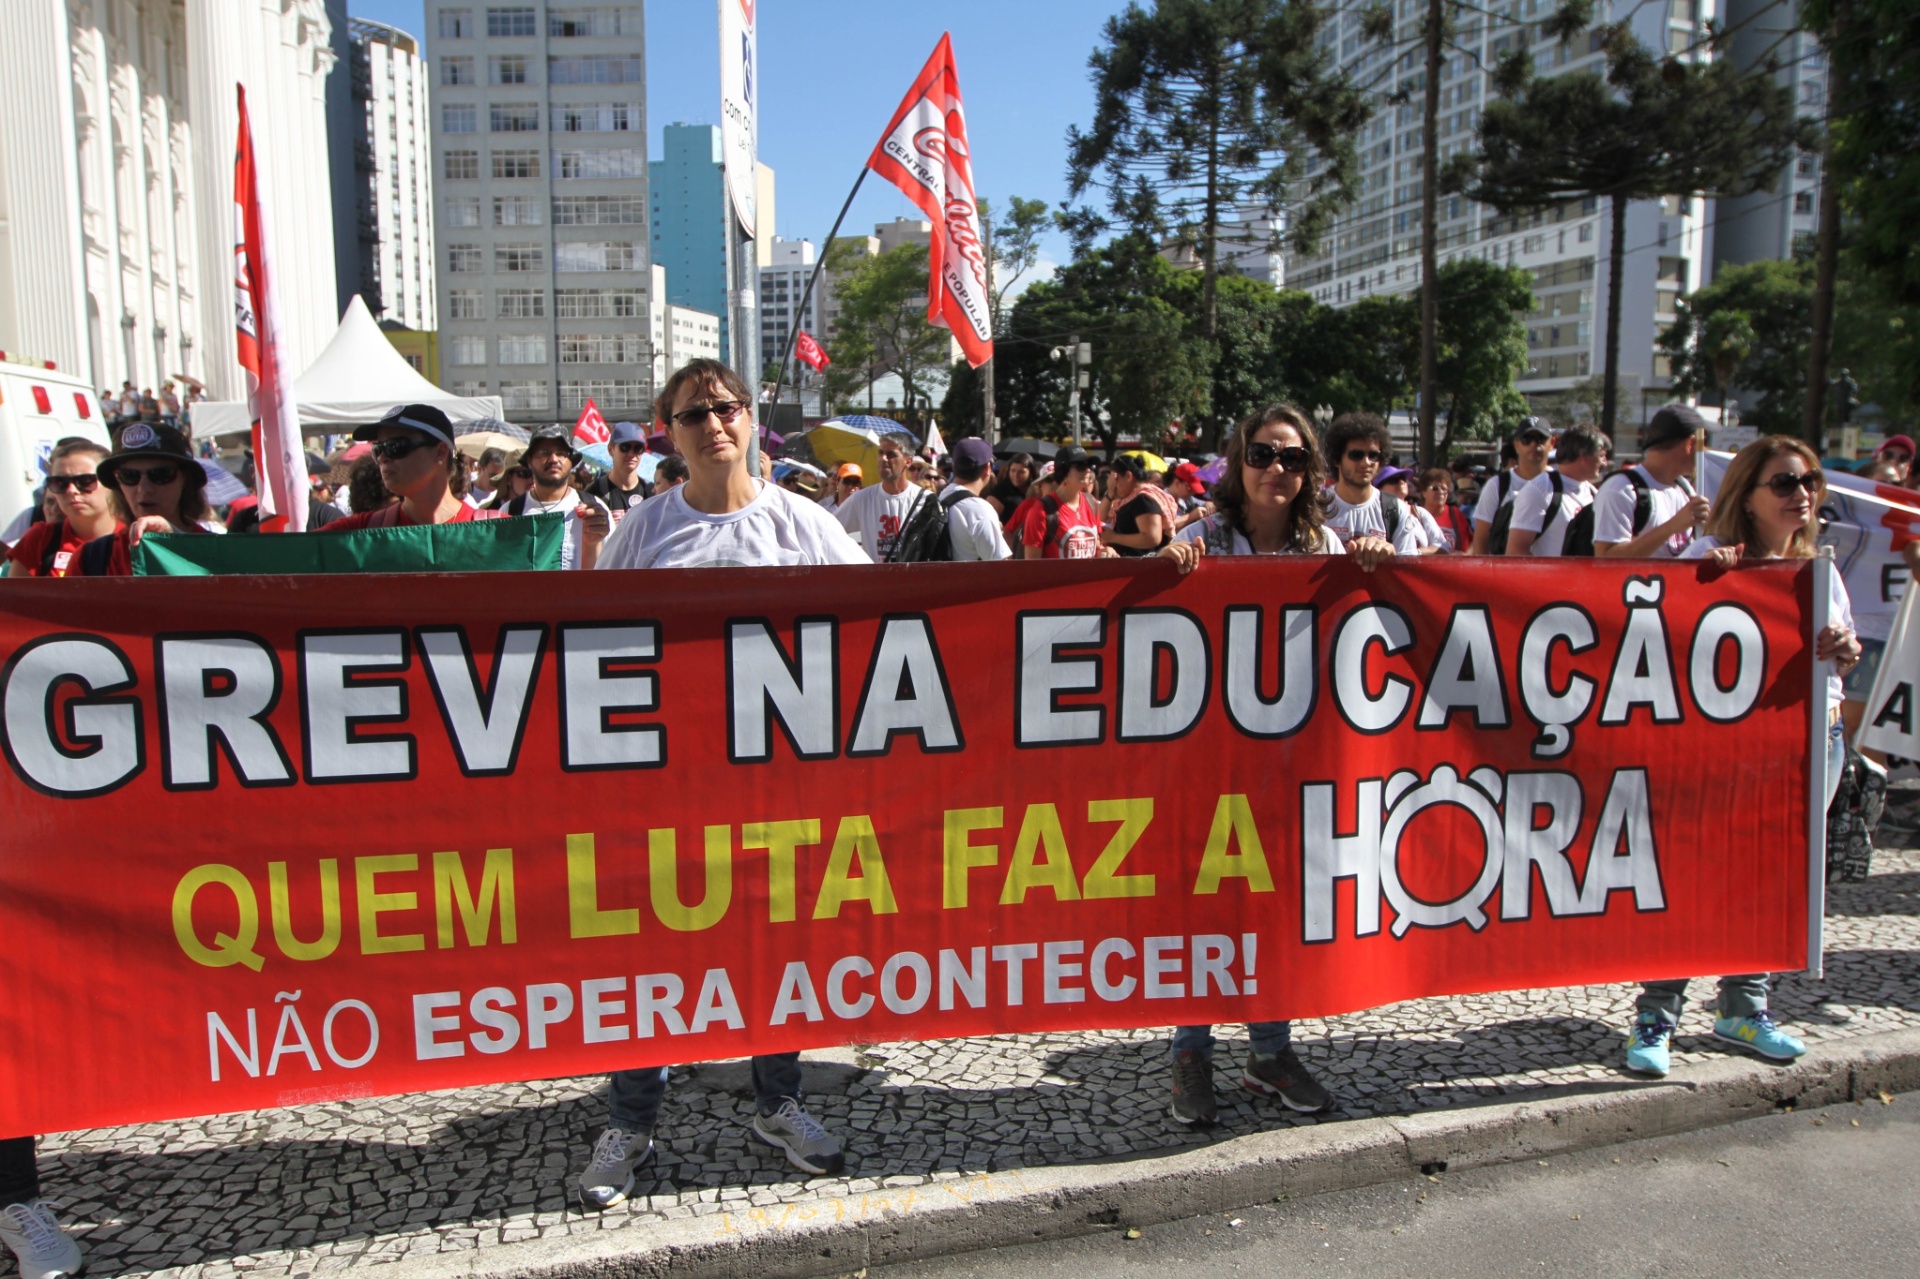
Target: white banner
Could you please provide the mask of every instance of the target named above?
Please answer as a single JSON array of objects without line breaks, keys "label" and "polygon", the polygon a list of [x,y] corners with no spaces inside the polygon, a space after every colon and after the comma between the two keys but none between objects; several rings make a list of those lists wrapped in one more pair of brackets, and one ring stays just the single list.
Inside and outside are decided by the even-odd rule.
[{"label": "white banner", "polygon": [[747,238],[756,237],[757,83],[756,0],[719,0],[721,123],[725,177],[735,213]]},{"label": "white banner", "polygon": [[1901,603],[1863,715],[1858,745],[1911,760],[1920,758],[1920,732],[1916,732],[1916,684],[1920,684],[1920,650],[1915,647],[1913,598],[1911,592]]}]

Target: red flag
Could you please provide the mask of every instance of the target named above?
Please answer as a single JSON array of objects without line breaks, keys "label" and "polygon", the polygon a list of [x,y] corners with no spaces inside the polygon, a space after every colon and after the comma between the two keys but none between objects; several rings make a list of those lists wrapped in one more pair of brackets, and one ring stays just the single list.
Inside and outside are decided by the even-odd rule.
[{"label": "red flag", "polygon": [[798,360],[808,365],[816,371],[822,371],[832,363],[829,356],[813,337],[805,331],[798,331],[796,338],[795,355]]},{"label": "red flag", "polygon": [[585,444],[597,444],[607,442],[610,438],[610,431],[608,426],[593,400],[588,398],[573,428],[573,438]]},{"label": "red flag", "polygon": [[263,202],[258,183],[244,86],[238,88],[238,131],[234,174],[236,354],[246,376],[262,531],[306,531],[308,512],[305,451],[291,385],[282,362],[279,316],[271,284]]},{"label": "red flag", "polygon": [[867,162],[869,168],[901,189],[936,226],[930,248],[929,322],[952,330],[970,364],[977,367],[993,355],[988,281],[961,96],[948,35],[943,35]]}]

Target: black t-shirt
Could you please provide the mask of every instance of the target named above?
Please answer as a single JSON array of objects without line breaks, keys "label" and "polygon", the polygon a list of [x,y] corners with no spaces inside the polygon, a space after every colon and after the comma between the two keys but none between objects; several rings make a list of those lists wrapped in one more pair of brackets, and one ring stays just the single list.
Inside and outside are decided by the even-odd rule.
[{"label": "black t-shirt", "polygon": [[610,475],[603,474],[598,476],[585,487],[585,491],[604,502],[612,512],[624,513],[632,507],[639,505],[648,493],[648,485],[643,479],[631,491],[618,488],[612,481]]},{"label": "black t-shirt", "polygon": [[[1159,504],[1149,495],[1142,493],[1129,500],[1115,511],[1113,521],[1113,532],[1121,534],[1136,534],[1140,532],[1138,521],[1142,515],[1161,515]],[[1142,548],[1116,544],[1112,548],[1122,557],[1144,557],[1157,554],[1158,548]],[[1171,532],[1162,520],[1162,546],[1170,537]]]},{"label": "black t-shirt", "polygon": [[1002,506],[1002,520],[1010,518],[1014,511],[1021,503],[1026,495],[1003,476],[998,479],[983,492],[981,496],[997,500]]}]

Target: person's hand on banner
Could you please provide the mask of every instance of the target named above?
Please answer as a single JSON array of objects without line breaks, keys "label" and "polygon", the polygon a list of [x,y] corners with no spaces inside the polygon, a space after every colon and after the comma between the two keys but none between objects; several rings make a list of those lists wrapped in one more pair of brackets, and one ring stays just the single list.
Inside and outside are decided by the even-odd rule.
[{"label": "person's hand on banner", "polygon": [[149,516],[139,517],[128,525],[129,545],[137,545],[146,534],[151,533],[163,534],[173,532],[173,526],[164,516]]},{"label": "person's hand on banner", "polygon": [[1720,546],[1712,548],[1702,558],[1714,565],[1714,574],[1734,568],[1745,554],[1745,543],[1732,546]]},{"label": "person's hand on banner", "polygon": [[1347,544],[1348,554],[1363,571],[1371,572],[1383,562],[1393,557],[1395,553],[1392,545],[1385,538],[1369,535],[1363,535],[1349,540]]},{"label": "person's hand on banner", "polygon": [[1843,675],[1860,661],[1863,650],[1859,640],[1853,630],[1837,624],[1832,624],[1822,629],[1816,638],[1816,656],[1818,660],[1835,662],[1837,670]]},{"label": "person's hand on banner", "polygon": [[1173,560],[1178,572],[1183,576],[1190,572],[1205,552],[1204,542],[1199,540],[1192,541],[1175,541],[1160,549],[1158,556]]}]

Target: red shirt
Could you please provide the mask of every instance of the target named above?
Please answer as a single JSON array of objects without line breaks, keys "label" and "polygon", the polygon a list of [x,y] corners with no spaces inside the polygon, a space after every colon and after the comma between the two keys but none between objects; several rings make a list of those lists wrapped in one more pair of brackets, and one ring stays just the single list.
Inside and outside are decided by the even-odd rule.
[{"label": "red shirt", "polygon": [[1043,501],[1031,501],[1022,532],[1024,546],[1043,546],[1042,558],[1061,559],[1097,558],[1100,548],[1098,515],[1087,494],[1082,492],[1070,502],[1059,501],[1057,512],[1057,530],[1053,540],[1047,541],[1048,516]]},{"label": "red shirt", "polygon": [[[408,516],[402,503],[395,503],[375,511],[352,514],[329,522],[321,531],[332,533],[369,528],[415,526],[418,522]],[[470,522],[476,518],[475,509],[462,501],[447,523]]]},{"label": "red shirt", "polygon": [[[20,565],[28,576],[63,577],[72,574],[77,575],[78,566],[76,561],[79,550],[88,539],[79,535],[69,523],[62,521],[33,524],[8,555],[9,560]],[[51,561],[43,572],[48,550],[58,537]],[[116,533],[123,526],[116,524]]]}]

